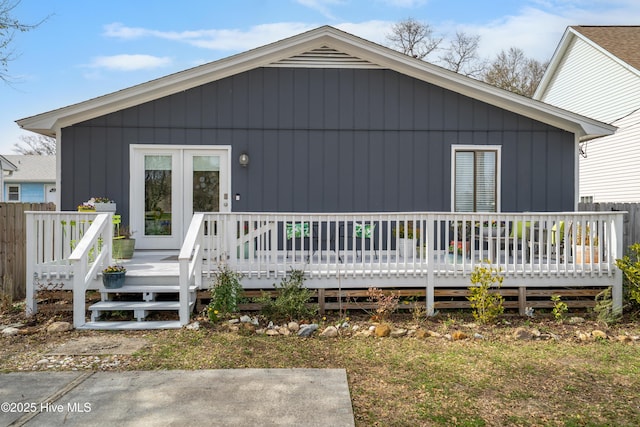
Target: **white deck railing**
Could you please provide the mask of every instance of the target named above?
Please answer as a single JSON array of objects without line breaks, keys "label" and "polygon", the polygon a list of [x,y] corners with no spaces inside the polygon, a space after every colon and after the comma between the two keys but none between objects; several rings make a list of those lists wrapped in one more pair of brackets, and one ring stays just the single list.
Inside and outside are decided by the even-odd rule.
[{"label": "white deck railing", "polygon": [[61,281],[72,281],[74,296],[74,325],[78,327],[85,323],[84,295],[89,284],[98,277],[98,272],[111,262],[112,246],[112,225],[111,214],[107,213],[102,214],[75,212],[26,212],[27,243],[26,248],[26,310],[29,315],[37,313],[36,291],[55,285]]},{"label": "white deck railing", "polygon": [[622,296],[621,275],[616,273],[615,260],[623,255],[622,240],[623,212],[571,213],[458,214],[454,213],[348,213],[344,214],[218,213],[202,214],[202,226],[197,228],[200,238],[187,238],[198,242],[199,250],[208,254],[202,266],[204,276],[210,276],[217,270],[219,262],[225,262],[248,278],[276,279],[285,276],[290,269],[303,269],[309,279],[359,277],[364,279],[421,277],[432,291],[436,280],[449,277],[467,277],[478,264],[488,263],[501,270],[506,278],[546,277],[552,285],[554,279],[576,279],[603,278],[612,282],[615,306],[621,307]]}]

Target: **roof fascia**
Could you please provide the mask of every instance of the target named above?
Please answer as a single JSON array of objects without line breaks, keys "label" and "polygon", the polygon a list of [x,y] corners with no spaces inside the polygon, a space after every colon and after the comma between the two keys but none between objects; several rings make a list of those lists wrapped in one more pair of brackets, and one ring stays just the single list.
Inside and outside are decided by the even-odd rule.
[{"label": "roof fascia", "polygon": [[17,166],[3,156],[0,155],[0,170],[7,171],[17,171]]}]

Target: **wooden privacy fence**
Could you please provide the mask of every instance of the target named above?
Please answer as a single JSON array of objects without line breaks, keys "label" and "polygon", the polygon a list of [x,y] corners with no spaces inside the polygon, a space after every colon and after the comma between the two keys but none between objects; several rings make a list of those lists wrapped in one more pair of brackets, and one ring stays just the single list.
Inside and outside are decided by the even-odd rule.
[{"label": "wooden privacy fence", "polygon": [[56,206],[52,203],[0,203],[0,295],[9,295],[14,299],[20,299],[25,297],[26,287],[25,279],[26,275],[26,230],[25,211],[54,211]]},{"label": "wooden privacy fence", "polygon": [[579,211],[607,212],[608,211],[621,211],[628,212],[624,215],[623,232],[623,241],[624,253],[626,253],[628,247],[633,244],[640,242],[640,203],[629,203],[616,202],[612,203],[579,203]]}]

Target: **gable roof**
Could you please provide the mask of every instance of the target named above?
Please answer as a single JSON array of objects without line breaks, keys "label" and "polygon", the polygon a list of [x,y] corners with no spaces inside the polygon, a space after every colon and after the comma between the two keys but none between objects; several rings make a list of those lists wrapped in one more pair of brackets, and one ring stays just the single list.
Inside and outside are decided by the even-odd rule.
[{"label": "gable roof", "polygon": [[573,43],[574,38],[579,38],[606,56],[640,77],[640,52],[638,48],[640,44],[640,26],[568,26],[565,32],[533,97],[535,99],[540,99],[548,88],[561,63],[563,58]]},{"label": "gable roof", "polygon": [[11,176],[5,177],[4,181],[8,183],[27,182],[56,182],[56,156],[26,155],[5,155],[4,157],[17,167]]},{"label": "gable roof", "polygon": [[633,67],[637,70],[640,70],[640,53],[638,49],[640,45],[640,26],[572,26],[570,28],[592,41],[610,53]]},{"label": "gable roof", "polygon": [[34,116],[17,120],[18,125],[27,130],[54,137],[61,128],[193,88],[204,84],[260,67],[292,67],[341,68],[348,67],[389,69],[510,111],[574,133],[583,138],[591,138],[614,133],[615,127],[562,109],[509,92],[409,56],[350,34],[329,26],[324,26],[313,30],[242,53],[86,101]]},{"label": "gable roof", "polygon": [[4,156],[0,155],[0,172],[5,171],[16,171],[17,167],[9,160]]}]

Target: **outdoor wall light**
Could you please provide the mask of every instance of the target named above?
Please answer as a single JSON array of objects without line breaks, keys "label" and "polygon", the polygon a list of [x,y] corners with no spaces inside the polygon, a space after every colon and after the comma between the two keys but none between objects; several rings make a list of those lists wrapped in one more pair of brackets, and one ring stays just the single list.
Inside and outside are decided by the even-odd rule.
[{"label": "outdoor wall light", "polygon": [[247,167],[249,163],[249,158],[248,154],[244,153],[242,153],[239,157],[239,164],[243,167]]}]

